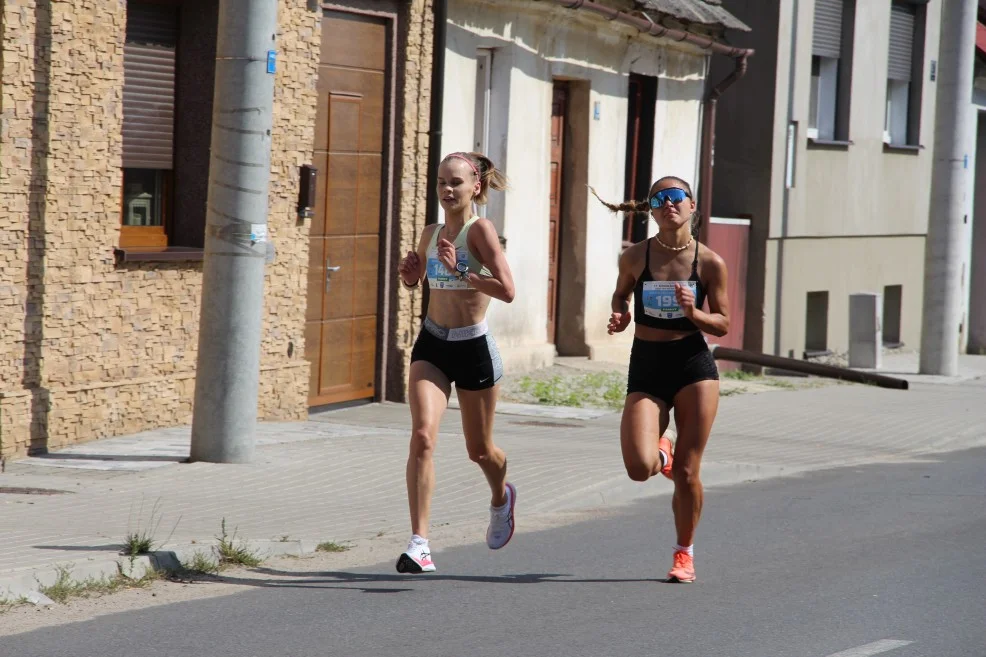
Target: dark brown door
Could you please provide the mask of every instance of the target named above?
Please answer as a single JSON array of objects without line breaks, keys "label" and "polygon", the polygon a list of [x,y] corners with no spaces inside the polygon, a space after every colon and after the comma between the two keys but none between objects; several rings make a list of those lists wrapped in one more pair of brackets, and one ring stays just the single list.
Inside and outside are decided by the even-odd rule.
[{"label": "dark brown door", "polygon": [[560,238],[560,225],[562,214],[564,139],[568,93],[567,83],[556,81],[553,87],[553,97],[551,123],[549,240],[548,249],[548,260],[549,264],[547,302],[547,339],[549,343],[555,343],[558,297]]},{"label": "dark brown door", "polygon": [[372,397],[376,388],[379,263],[384,138],[387,28],[382,20],[326,10],[323,20],[314,163],[318,170],[318,197],[311,231],[306,328],[306,356],[311,363],[309,403],[313,406]]},{"label": "dark brown door", "polygon": [[[628,114],[625,171],[625,199],[644,200],[649,192],[653,155],[654,126],[657,84],[657,78],[636,74],[630,74],[628,92]],[[623,233],[623,243],[625,247],[647,238],[649,212],[642,213],[624,214]]]}]

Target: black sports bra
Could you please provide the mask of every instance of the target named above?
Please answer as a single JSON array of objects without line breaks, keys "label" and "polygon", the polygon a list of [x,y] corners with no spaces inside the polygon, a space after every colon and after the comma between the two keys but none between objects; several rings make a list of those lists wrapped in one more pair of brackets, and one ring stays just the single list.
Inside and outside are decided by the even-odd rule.
[{"label": "black sports bra", "polygon": [[700,308],[704,305],[706,293],[698,274],[698,257],[699,245],[697,241],[691,273],[687,281],[657,281],[653,279],[649,264],[651,244],[649,239],[645,248],[645,266],[634,288],[634,319],[637,324],[659,329],[682,331],[699,330],[697,326],[685,316],[677,302],[674,291],[675,282],[691,285],[695,297],[695,307]]}]

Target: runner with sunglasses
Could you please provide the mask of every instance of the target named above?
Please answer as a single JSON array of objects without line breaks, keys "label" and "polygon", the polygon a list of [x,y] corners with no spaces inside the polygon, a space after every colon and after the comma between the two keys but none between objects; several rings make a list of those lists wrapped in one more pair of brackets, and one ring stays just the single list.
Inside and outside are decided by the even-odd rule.
[{"label": "runner with sunglasses", "polygon": [[[703,489],[699,476],[701,459],[718,409],[719,379],[717,367],[702,332],[721,337],[728,332],[727,270],[722,258],[692,237],[692,221],[696,207],[689,184],[677,177],[665,177],[652,184],[648,201],[629,201],[616,205],[599,200],[614,212],[641,212],[649,210],[659,229],[656,236],[627,248],[621,256],[608,333],[624,332],[632,319],[636,321],[629,367],[627,394],[621,422],[621,446],[625,466],[630,479],[642,482],[659,473],[674,481],[673,508],[677,536],[669,582],[695,582],[693,539],[703,506]],[[674,443],[667,435],[670,409],[674,408],[677,437]],[[628,299],[634,296],[634,309],[631,313]],[[708,310],[702,310],[707,298]]]}]

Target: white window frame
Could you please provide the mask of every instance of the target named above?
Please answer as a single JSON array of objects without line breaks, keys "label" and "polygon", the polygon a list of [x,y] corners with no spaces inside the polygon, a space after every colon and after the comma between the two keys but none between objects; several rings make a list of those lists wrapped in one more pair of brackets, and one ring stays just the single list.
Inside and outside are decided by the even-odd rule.
[{"label": "white window frame", "polygon": [[[490,117],[492,82],[493,51],[489,49],[478,49],[476,55],[476,84],[474,138],[473,151],[488,155],[490,128]],[[483,205],[477,208],[479,216],[485,218],[487,214],[487,206]]]},{"label": "white window frame", "polygon": [[888,79],[887,84],[884,142],[890,145],[908,145],[908,129],[910,92],[911,82]]},{"label": "white window frame", "polygon": [[[838,98],[838,82],[839,58],[824,57],[816,55],[812,57],[814,70],[815,59],[819,64],[819,70],[818,75],[812,75],[810,101],[814,103],[809,112],[809,126],[806,132],[808,138],[819,140],[831,141],[835,139],[836,117]],[[814,116],[814,123],[810,121]]]}]

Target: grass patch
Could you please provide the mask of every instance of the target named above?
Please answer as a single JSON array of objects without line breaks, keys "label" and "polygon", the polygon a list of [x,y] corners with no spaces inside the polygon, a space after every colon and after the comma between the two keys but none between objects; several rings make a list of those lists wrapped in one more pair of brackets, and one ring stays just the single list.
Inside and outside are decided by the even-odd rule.
[{"label": "grass patch", "polygon": [[728,370],[721,372],[721,377],[723,378],[742,381],[758,381],[764,378],[753,373],[742,370],[732,369],[734,370]]},{"label": "grass patch", "polygon": [[132,504],[128,526],[133,528],[128,530],[122,545],[121,554],[133,557],[148,554],[169,541],[180,521],[180,516],[168,538],[161,542],[157,542],[155,538],[163,517],[160,510],[160,497],[154,504],[151,510],[148,526],[141,529],[141,518],[143,514],[144,501],[142,496],[141,504],[137,514],[136,526],[133,522],[134,517]]},{"label": "grass patch", "polygon": [[316,548],[316,552],[340,553],[350,550],[350,546],[341,545],[330,541],[320,543]]},{"label": "grass patch", "polygon": [[86,598],[94,596],[105,595],[121,590],[137,588],[144,588],[162,577],[162,573],[152,570],[147,572],[143,577],[135,579],[127,577],[120,573],[113,577],[95,578],[89,578],[80,581],[72,579],[70,569],[61,567],[57,571],[58,575],[56,580],[53,584],[39,587],[38,591],[57,603],[64,603],[73,598]]},{"label": "grass patch", "polygon": [[[783,389],[795,389],[797,386],[783,379],[770,376],[763,376],[742,370],[728,370],[720,373],[721,378],[737,381],[753,383]],[[737,393],[722,391],[723,396]],[[745,389],[739,389],[741,392]]]},{"label": "grass patch", "polygon": [[16,599],[10,599],[4,598],[0,599],[0,616],[19,606],[30,603],[26,597],[20,597]]},{"label": "grass patch", "polygon": [[596,407],[617,410],[623,407],[626,391],[626,377],[624,373],[610,372],[592,372],[569,377],[555,376],[545,379],[538,379],[527,375],[518,381],[520,390],[534,398],[535,403],[558,406],[577,407]]},{"label": "grass patch", "polygon": [[225,518],[223,518],[221,524],[221,535],[217,537],[218,543],[215,549],[220,569],[238,565],[253,567],[260,565],[263,561],[256,552],[250,551],[242,541],[237,545],[235,529],[232,536],[227,534]]},{"label": "grass patch", "polygon": [[203,552],[196,551],[191,560],[187,562],[182,562],[182,566],[185,572],[182,574],[189,575],[218,575],[220,568],[220,563],[215,557]]}]

